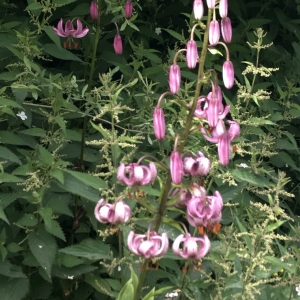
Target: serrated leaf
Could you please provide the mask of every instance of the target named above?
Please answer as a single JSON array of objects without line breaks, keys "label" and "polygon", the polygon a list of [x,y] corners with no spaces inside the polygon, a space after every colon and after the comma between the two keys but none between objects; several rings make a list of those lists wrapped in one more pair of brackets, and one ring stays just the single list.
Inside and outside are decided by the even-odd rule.
[{"label": "serrated leaf", "polygon": [[64,120],[61,116],[56,116],[55,119],[57,123],[60,127],[64,133],[65,135],[66,133],[66,124]]},{"label": "serrated leaf", "polygon": [[20,178],[16,176],[10,174],[4,173],[0,173],[0,182],[15,182],[13,183],[23,182],[23,179]]},{"label": "serrated leaf", "polygon": [[16,253],[23,250],[23,248],[16,243],[13,242],[13,243],[8,244],[7,246],[7,250],[11,253]]},{"label": "serrated leaf", "polygon": [[52,264],[56,255],[57,247],[54,237],[47,232],[44,228],[40,227],[37,232],[31,232],[28,237],[29,248],[34,256],[46,273],[50,280],[51,274]]},{"label": "serrated leaf", "polygon": [[44,26],[43,29],[48,36],[55,44],[58,48],[59,49],[63,48],[61,46],[60,38],[55,34],[55,33],[52,26]]},{"label": "serrated leaf", "polygon": [[59,224],[56,220],[51,219],[49,228],[45,223],[45,226],[46,230],[53,235],[59,238],[64,241],[66,241],[65,236]]},{"label": "serrated leaf", "polygon": [[58,183],[58,186],[62,188],[64,190],[73,194],[78,195],[94,202],[98,202],[99,198],[99,192],[95,189],[87,185],[70,174],[66,172],[64,174],[64,183],[63,185]]},{"label": "serrated leaf", "polygon": [[265,231],[269,232],[273,231],[282,225],[287,221],[284,220],[280,220],[280,221],[270,224],[267,226],[267,230]]},{"label": "serrated leaf", "polygon": [[19,133],[32,136],[43,137],[45,136],[47,132],[44,129],[40,128],[29,128],[31,129],[27,129],[25,130],[19,131]]},{"label": "serrated leaf", "polygon": [[64,214],[69,216],[72,217],[73,217],[73,214],[68,206],[68,204],[63,200],[65,199],[61,199],[59,195],[57,195],[57,198],[53,198],[48,202],[47,206],[51,208],[54,214],[55,213]]},{"label": "serrated leaf", "polygon": [[120,291],[122,287],[122,286],[120,282],[120,281],[112,279],[106,279],[106,280],[112,289],[116,291]]},{"label": "serrated leaf", "polygon": [[49,230],[51,230],[52,222],[51,223],[52,219],[52,209],[49,207],[44,207],[39,210],[39,214],[40,214],[45,224],[46,229],[49,233]]},{"label": "serrated leaf", "polygon": [[76,56],[71,52],[63,48],[59,48],[54,44],[45,44],[44,47],[44,51],[54,57],[59,59],[76,61],[80,62],[84,62],[81,59]]},{"label": "serrated leaf", "polygon": [[17,164],[21,165],[21,161],[20,160],[12,151],[7,148],[3,146],[0,146],[0,157],[10,161],[12,162],[19,163]]},{"label": "serrated leaf", "polygon": [[20,266],[16,266],[11,264],[10,262],[6,261],[4,261],[4,262],[0,260],[0,274],[8,277],[15,278],[26,278],[25,274],[23,274],[22,269]]},{"label": "serrated leaf", "polygon": [[0,106],[6,106],[18,108],[23,110],[22,106],[15,101],[2,97],[0,97]]},{"label": "serrated leaf", "polygon": [[94,129],[95,129],[102,134],[105,139],[109,139],[110,135],[109,131],[106,128],[105,130],[100,122],[99,125],[94,124],[91,120],[90,122],[91,124]]},{"label": "serrated leaf", "polygon": [[54,159],[51,153],[46,149],[43,146],[39,145],[38,146],[38,150],[40,155],[40,159],[41,163],[45,166],[51,166],[51,165],[54,161]]},{"label": "serrated leaf", "polygon": [[21,218],[21,219],[16,222],[17,225],[27,227],[32,227],[37,225],[38,221],[34,215],[32,214],[24,214]]},{"label": "serrated leaf", "polygon": [[264,259],[270,263],[284,269],[293,274],[296,270],[297,264],[292,264],[294,265],[290,266],[284,262],[277,258],[272,256],[265,256]]},{"label": "serrated leaf", "polygon": [[36,274],[31,274],[30,279],[30,291],[32,298],[32,300],[50,300],[50,299],[54,300],[51,296],[53,287],[52,284],[44,280],[39,274],[35,273]]},{"label": "serrated leaf", "polygon": [[62,170],[58,169],[55,169],[51,171],[50,175],[56,179],[62,184],[64,184],[64,175]]},{"label": "serrated leaf", "polygon": [[[111,290],[109,285],[105,280],[100,277],[93,274],[87,274],[85,277],[85,282],[92,286],[94,289],[101,293],[111,296]],[[127,299],[131,299],[133,298],[129,298]]]},{"label": "serrated leaf", "polygon": [[84,260],[74,256],[62,253],[59,253],[59,264],[61,263],[63,265],[68,268],[72,268],[76,266],[81,265],[86,261]]},{"label": "serrated leaf", "polygon": [[182,41],[184,40],[183,36],[181,35],[177,32],[169,29],[164,29],[163,27],[163,31],[164,30],[169,33],[169,34],[177,39],[177,40]]},{"label": "serrated leaf", "polygon": [[261,176],[256,175],[245,169],[239,168],[232,170],[232,174],[236,179],[247,182],[254,185],[254,186],[263,187],[268,187],[270,186],[270,182],[269,184],[266,179],[265,179]]},{"label": "serrated leaf", "polygon": [[7,223],[9,226],[10,224],[2,207],[0,207],[0,219],[1,219]]},{"label": "serrated leaf", "polygon": [[32,10],[30,11],[37,10],[41,10],[43,7],[41,3],[37,2],[34,2],[32,3],[25,8],[25,10]]},{"label": "serrated leaf", "polygon": [[1,278],[0,279],[0,290],[1,300],[20,300],[24,298],[25,297],[29,290],[29,280],[26,278],[9,278],[3,277]]},{"label": "serrated leaf", "polygon": [[149,186],[140,186],[139,189],[140,190],[144,191],[146,194],[159,197],[160,195],[160,191],[157,190],[152,188]]},{"label": "serrated leaf", "polygon": [[243,189],[246,185],[246,183],[245,182],[241,182],[237,185],[239,186],[228,186],[224,184],[222,186],[218,187],[218,191],[219,191],[222,197],[224,203],[227,203],[232,200],[238,195],[240,194]]},{"label": "serrated leaf", "polygon": [[15,201],[20,195],[19,193],[2,193],[0,199],[0,207],[4,208],[3,209]]},{"label": "serrated leaf", "polygon": [[[244,240],[249,250],[253,249],[252,248],[252,243],[250,237],[247,235],[243,235],[242,237]],[[238,226],[241,233],[247,233],[247,231],[243,224],[239,221],[238,217],[236,217],[236,221]]]},{"label": "serrated leaf", "polygon": [[0,142],[3,144],[21,145],[25,145],[30,146],[28,143],[19,136],[11,132],[5,131],[0,131]]},{"label": "serrated leaf", "polygon": [[68,170],[65,170],[63,171],[68,173],[85,184],[92,187],[96,189],[103,189],[107,187],[107,186],[104,180],[101,179],[92,175],[85,173]]},{"label": "serrated leaf", "polygon": [[109,246],[101,241],[97,240],[87,239],[83,241],[80,244],[71,246],[63,249],[60,249],[59,252],[65,253],[67,254],[85,258],[96,261],[102,259],[108,259],[110,256],[109,252],[110,250]]},{"label": "serrated leaf", "polygon": [[83,265],[77,266],[70,268],[69,268],[62,266],[58,267],[60,266],[55,265],[54,267],[53,265],[52,275],[60,278],[67,279],[74,279],[74,277],[80,276],[80,275],[88,273],[95,271],[95,270],[99,268],[97,266]]}]

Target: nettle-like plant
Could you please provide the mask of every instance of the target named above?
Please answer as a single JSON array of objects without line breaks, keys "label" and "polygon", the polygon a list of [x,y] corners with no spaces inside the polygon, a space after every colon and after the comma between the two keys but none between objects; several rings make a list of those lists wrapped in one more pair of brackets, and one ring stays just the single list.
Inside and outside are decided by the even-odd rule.
[{"label": "nettle-like plant", "polygon": [[[277,150],[278,139],[285,135],[297,150],[296,140],[286,129],[289,115],[284,115],[284,122],[276,125],[277,111],[285,98],[282,89],[276,108],[268,103],[273,92],[265,90],[270,84],[263,81],[277,69],[260,66],[260,53],[271,45],[263,45],[265,33],[258,28],[251,37],[252,60],[247,58],[246,69],[238,72],[235,80],[234,64],[239,64],[231,52],[232,29],[227,0],[211,1],[194,0],[192,14],[184,13],[189,19],[189,33],[169,25],[162,31],[169,35],[167,42],[160,36],[162,29],[156,26],[155,34],[146,30],[158,25],[150,22],[148,13],[153,12],[155,23],[164,5],[175,8],[173,3],[159,5],[154,0],[143,4],[130,1],[87,1],[65,0],[35,2],[28,0],[27,6],[6,3],[1,30],[3,58],[1,62],[0,123],[1,190],[0,201],[0,292],[4,300],[37,299],[125,299],[290,299],[298,293],[299,228],[291,223],[297,218],[289,210],[293,195],[285,190],[290,180],[274,161],[273,157],[287,158]],[[168,48],[169,41],[176,49],[157,55]],[[168,58],[172,65],[162,65]],[[192,3],[185,4],[190,12]],[[168,78],[169,90],[164,90]],[[217,79],[222,70],[222,80]]]}]

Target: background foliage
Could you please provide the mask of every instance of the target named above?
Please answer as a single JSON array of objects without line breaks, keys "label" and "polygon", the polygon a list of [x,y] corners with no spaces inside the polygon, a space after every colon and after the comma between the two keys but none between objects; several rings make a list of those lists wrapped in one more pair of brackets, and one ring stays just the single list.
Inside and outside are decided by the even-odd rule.
[{"label": "background foliage", "polygon": [[[166,163],[173,144],[175,132],[182,129],[186,116],[185,110],[171,102],[165,103],[167,122],[168,139],[162,142],[155,141],[152,125],[152,112],[159,96],[168,86],[168,69],[177,50],[185,46],[193,22],[191,0],[155,1],[134,2],[134,16],[128,21],[123,16],[124,1],[103,1],[99,41],[96,50],[95,71],[90,75],[92,54],[96,33],[96,26],[89,15],[90,1],[62,0],[0,1],[0,119],[0,183],[0,293],[3,300],[36,299],[130,299],[142,260],[130,255],[125,242],[130,229],[146,231],[151,215],[132,198],[144,198],[155,207],[166,176],[162,173],[153,187],[144,187],[139,191],[122,187],[116,183],[115,171],[120,161],[128,163],[146,154],[152,154]],[[185,261],[177,258],[170,252],[152,266],[147,274],[143,296],[149,293],[144,299],[165,299],[165,294],[178,289],[181,299],[295,299],[297,295],[295,288],[300,282],[298,263],[300,258],[299,243],[299,193],[300,168],[299,153],[299,71],[300,65],[299,24],[300,1],[247,1],[229,0],[229,13],[233,26],[233,41],[229,46],[238,84],[233,89],[224,91],[225,101],[231,105],[231,116],[241,124],[242,133],[236,144],[236,150],[228,167],[218,166],[215,145],[208,146],[200,134],[190,135],[188,149],[195,151],[203,149],[215,163],[212,172],[206,180],[212,190],[219,189],[225,204],[221,234],[211,237],[213,241],[210,253],[201,263],[190,264],[189,272],[184,272]],[[127,195],[125,199],[134,212],[131,223],[116,228],[97,223],[94,214],[94,207],[99,198],[113,200],[120,194]],[[78,41],[78,48],[64,49],[62,39],[55,35],[52,26],[56,26],[61,17],[65,20],[79,18],[90,30],[88,35]],[[178,62],[182,70],[183,82],[180,97],[188,103],[193,95],[196,74],[187,68],[183,56]],[[182,211],[170,208],[160,229],[173,240],[180,232],[174,220],[181,220]],[[112,45],[116,32],[114,22],[118,23],[123,41],[123,53],[120,57],[114,53]],[[208,54],[206,67],[221,71],[222,56]],[[18,116],[22,111],[27,116],[24,120]],[[241,168],[240,164],[247,164],[248,168]]]}]

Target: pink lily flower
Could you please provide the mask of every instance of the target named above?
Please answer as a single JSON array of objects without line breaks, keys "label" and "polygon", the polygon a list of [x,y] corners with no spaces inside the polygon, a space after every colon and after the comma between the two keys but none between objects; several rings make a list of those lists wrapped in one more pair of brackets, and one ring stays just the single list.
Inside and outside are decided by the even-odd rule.
[{"label": "pink lily flower", "polygon": [[211,9],[213,9],[215,6],[215,2],[217,1],[213,0],[206,0],[208,8]]},{"label": "pink lily flower", "polygon": [[[196,259],[200,259],[202,258],[209,252],[210,248],[210,242],[206,234],[205,236],[204,234],[203,238],[199,238],[193,237],[188,233],[186,235],[180,234],[174,241],[172,247],[173,253],[176,255],[186,259],[191,258]],[[181,247],[179,245],[183,244]]]},{"label": "pink lily flower", "polygon": [[77,28],[76,30],[70,20],[67,21],[65,27],[65,29],[63,29],[63,19],[60,19],[60,20],[56,29],[54,26],[53,29],[58,36],[65,37],[81,38],[85,36],[88,33],[89,29],[87,28],[83,29],[83,27],[81,22],[78,18],[77,21]]},{"label": "pink lily flower", "polygon": [[186,52],[186,56],[187,64],[188,68],[192,69],[195,68],[198,61],[198,51],[196,42],[193,40],[189,40],[187,44]]},{"label": "pink lily flower", "polygon": [[119,35],[121,34],[116,34],[114,38],[114,49],[116,54],[121,55],[123,51],[122,40],[121,36]]},{"label": "pink lily flower", "polygon": [[131,231],[128,236],[127,241],[128,247],[130,251],[134,254],[139,256],[143,256],[148,259],[148,258],[157,257],[161,256],[167,252],[169,244],[169,241],[166,233],[162,233],[161,237],[157,233],[153,231],[147,234],[135,234],[134,231]]},{"label": "pink lily flower", "polygon": [[125,4],[124,13],[126,19],[127,19],[131,18],[133,9],[133,6],[132,1],[128,0],[127,0]]},{"label": "pink lily flower", "polygon": [[131,214],[131,210],[130,208],[124,201],[120,200],[115,203],[116,204],[111,204],[107,203],[103,205],[104,199],[100,199],[97,204],[94,210],[94,213],[95,217],[99,222],[104,223],[119,224],[123,224],[129,220]]},{"label": "pink lily flower", "polygon": [[193,10],[194,16],[196,20],[201,20],[202,16],[203,18],[204,10],[203,1],[201,0],[194,0],[193,6]]},{"label": "pink lily flower", "polygon": [[150,184],[156,179],[157,174],[157,170],[155,165],[153,162],[149,162],[149,167],[142,165],[138,165],[135,163],[131,163],[127,166],[125,166],[122,162],[120,165],[117,172],[117,178],[121,184],[129,186],[139,185],[142,186]]},{"label": "pink lily flower", "polygon": [[219,13],[221,18],[223,18],[227,17],[228,11],[228,0],[220,0],[219,3]]},{"label": "pink lily flower", "polygon": [[232,27],[230,19],[227,17],[226,17],[221,20],[221,30],[222,36],[223,38],[226,43],[230,43],[232,38]]},{"label": "pink lily flower", "polygon": [[96,2],[92,1],[90,7],[90,15],[93,20],[97,20],[98,18],[98,6]]},{"label": "pink lily flower", "polygon": [[181,155],[179,152],[175,151],[174,150],[171,154],[170,159],[170,171],[172,179],[172,182],[176,184],[180,184],[182,180],[183,174],[183,165]]},{"label": "pink lily flower", "polygon": [[218,44],[220,37],[220,29],[219,22],[217,20],[213,20],[210,22],[209,29],[209,41],[210,45],[214,45]]},{"label": "pink lily flower", "polygon": [[210,170],[210,161],[207,157],[206,158],[202,152],[198,151],[197,154],[197,158],[189,157],[185,157],[183,162],[184,168],[184,175],[189,176],[204,176],[208,174]]},{"label": "pink lily flower", "polygon": [[222,74],[223,76],[223,81],[224,85],[227,89],[231,89],[233,87],[234,83],[234,67],[232,62],[228,60],[226,60],[223,64],[223,70]]}]

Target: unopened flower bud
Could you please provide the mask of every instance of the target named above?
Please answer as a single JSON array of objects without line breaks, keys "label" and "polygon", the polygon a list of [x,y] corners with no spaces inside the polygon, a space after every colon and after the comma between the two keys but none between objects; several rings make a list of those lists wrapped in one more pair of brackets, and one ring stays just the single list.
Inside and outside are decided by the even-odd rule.
[{"label": "unopened flower bud", "polygon": [[97,20],[98,18],[98,6],[96,2],[92,1],[90,7],[90,15],[93,20]]},{"label": "unopened flower bud", "polygon": [[226,17],[221,20],[221,28],[222,36],[224,40],[226,43],[230,43],[232,38],[232,27],[230,19],[227,17]]},{"label": "unopened flower bud", "polygon": [[181,76],[180,68],[177,64],[173,64],[170,68],[169,75],[169,86],[171,93],[176,94],[177,94],[180,88]]},{"label": "unopened flower bud", "polygon": [[223,76],[223,80],[224,86],[228,89],[232,88],[234,84],[234,67],[232,62],[230,61],[225,61],[223,65],[223,70],[222,74]]},{"label": "unopened flower bud", "polygon": [[211,9],[213,9],[215,6],[215,2],[217,1],[213,0],[206,0],[208,8]]},{"label": "unopened flower bud", "polygon": [[170,171],[172,179],[172,182],[176,184],[180,184],[182,180],[183,174],[183,164],[182,160],[181,155],[179,152],[175,151],[171,153],[170,160]]},{"label": "unopened flower bud", "polygon": [[206,158],[202,152],[198,151],[197,154],[197,158],[190,157],[186,157],[185,156],[183,166],[184,164],[184,174],[190,176],[204,176],[208,174],[210,170],[210,161],[207,157]]},{"label": "unopened flower bud", "polygon": [[209,41],[210,45],[214,45],[218,44],[220,37],[220,29],[219,22],[215,20],[213,20],[210,22],[209,29]]},{"label": "unopened flower bud", "polygon": [[198,51],[196,42],[193,40],[189,40],[187,44],[187,49],[186,54],[187,64],[188,68],[192,69],[195,68],[198,60]]},{"label": "unopened flower bud", "polygon": [[220,0],[219,3],[219,13],[221,18],[223,18],[227,17],[228,11],[228,0]]},{"label": "unopened flower bud", "polygon": [[128,19],[132,16],[132,12],[133,8],[132,2],[133,1],[127,0],[125,4],[124,13],[126,19]]},{"label": "unopened flower bud", "polygon": [[116,36],[115,34],[114,41],[114,49],[116,54],[121,55],[123,51],[122,40],[120,35],[118,33]]},{"label": "unopened flower bud", "polygon": [[196,20],[201,20],[201,17],[202,19],[204,13],[204,9],[202,0],[194,0],[193,6],[193,10],[194,16]]},{"label": "unopened flower bud", "polygon": [[156,138],[156,139],[160,140],[164,139],[165,135],[166,128],[165,127],[165,121],[164,112],[162,108],[156,108],[154,109],[153,118],[154,131]]}]

